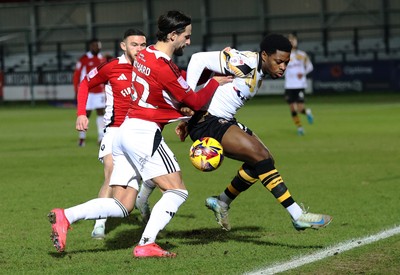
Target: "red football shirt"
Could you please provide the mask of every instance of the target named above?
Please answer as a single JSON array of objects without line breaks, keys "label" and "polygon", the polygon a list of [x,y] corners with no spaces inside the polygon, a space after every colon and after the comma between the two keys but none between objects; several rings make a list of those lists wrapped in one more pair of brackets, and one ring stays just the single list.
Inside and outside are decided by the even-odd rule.
[{"label": "red football shirt", "polygon": [[106,127],[118,127],[121,125],[125,118],[130,105],[132,86],[132,66],[126,59],[125,55],[113,59],[106,63],[104,63],[97,68],[96,73],[91,76],[93,77],[85,77],[79,87],[77,102],[77,115],[86,115],[86,105],[89,91],[93,88],[101,84],[105,84],[106,98],[106,105],[104,118]]},{"label": "red football shirt", "polygon": [[215,91],[219,85],[218,81],[212,80],[202,89],[196,92],[190,89],[185,79],[185,72],[180,70],[172,61],[169,56],[162,52],[155,49],[154,46],[149,46],[138,54],[133,66],[133,82],[134,90],[132,96],[132,101],[127,115],[131,118],[136,118],[156,122],[162,127],[171,122],[184,118],[184,117],[179,111],[180,107],[182,103],[187,106],[196,111],[208,103]]}]

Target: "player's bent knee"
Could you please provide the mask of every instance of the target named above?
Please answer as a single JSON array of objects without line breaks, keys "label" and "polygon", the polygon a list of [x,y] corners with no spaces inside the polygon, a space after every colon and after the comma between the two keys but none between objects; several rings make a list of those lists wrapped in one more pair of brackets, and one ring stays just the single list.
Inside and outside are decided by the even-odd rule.
[{"label": "player's bent knee", "polygon": [[256,162],[261,161],[265,159],[267,159],[272,158],[272,157],[269,151],[264,147],[259,146],[255,148],[254,149],[252,152],[253,157]]},{"label": "player's bent knee", "polygon": [[137,195],[137,190],[133,188],[128,187],[124,188],[120,186],[113,186],[113,197],[123,205],[129,213],[134,209],[134,206]]}]

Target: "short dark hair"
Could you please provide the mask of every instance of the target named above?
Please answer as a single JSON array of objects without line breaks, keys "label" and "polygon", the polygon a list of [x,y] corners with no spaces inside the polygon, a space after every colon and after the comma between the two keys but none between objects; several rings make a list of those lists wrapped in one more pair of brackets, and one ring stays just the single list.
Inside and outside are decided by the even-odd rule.
[{"label": "short dark hair", "polygon": [[124,34],[123,39],[124,41],[127,37],[132,36],[145,36],[145,35],[141,30],[133,28],[129,28],[131,29],[127,29]]},{"label": "short dark hair", "polygon": [[264,51],[269,55],[274,54],[278,50],[291,53],[292,47],[292,46],[289,40],[284,36],[280,34],[270,34],[266,36],[265,36],[263,40],[261,41],[260,46],[260,52]]},{"label": "short dark hair", "polygon": [[100,40],[96,38],[93,38],[88,41],[88,45],[93,44],[91,43],[96,43],[100,42]]},{"label": "short dark hair", "polygon": [[172,32],[174,31],[178,34],[182,33],[185,31],[186,27],[187,26],[191,24],[191,17],[182,13],[182,12],[177,11],[173,10],[174,11],[169,11],[159,17],[158,22],[158,31],[156,35],[158,40],[158,41],[162,41],[166,42],[167,40],[167,35]]}]

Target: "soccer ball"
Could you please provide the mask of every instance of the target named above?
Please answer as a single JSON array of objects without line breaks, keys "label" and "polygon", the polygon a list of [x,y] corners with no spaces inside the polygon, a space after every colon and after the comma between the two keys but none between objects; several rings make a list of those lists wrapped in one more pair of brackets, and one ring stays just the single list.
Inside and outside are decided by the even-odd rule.
[{"label": "soccer ball", "polygon": [[223,153],[223,149],[220,143],[216,139],[209,137],[204,137],[195,141],[192,145],[190,149],[189,156],[192,164],[196,168],[204,172],[208,172],[216,170],[222,163],[224,158]]}]

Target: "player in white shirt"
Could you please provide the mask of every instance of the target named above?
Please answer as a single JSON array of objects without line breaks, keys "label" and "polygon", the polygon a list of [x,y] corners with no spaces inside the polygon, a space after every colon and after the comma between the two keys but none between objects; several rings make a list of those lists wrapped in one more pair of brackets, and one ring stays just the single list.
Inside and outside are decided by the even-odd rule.
[{"label": "player in white shirt", "polygon": [[307,87],[307,80],[306,76],[313,70],[313,65],[307,53],[297,48],[298,43],[297,38],[294,34],[290,34],[288,38],[292,45],[292,50],[290,56],[290,61],[287,67],[285,75],[285,99],[290,108],[292,118],[297,128],[298,135],[304,135],[304,131],[299,114],[307,115],[308,124],[312,124],[314,120],[311,109],[305,107],[305,90]]},{"label": "player in white shirt", "polygon": [[[209,105],[202,108],[215,116],[228,120],[232,120],[237,111],[244,105],[246,101],[252,98],[257,92],[261,85],[264,74],[261,68],[262,63],[260,63],[259,55],[257,52],[245,51],[239,51],[235,49],[231,49],[228,51],[218,51],[194,54],[188,68],[188,74],[187,81],[190,87],[196,87],[197,83],[205,68],[211,71],[223,74],[232,74],[236,76],[232,83],[219,87],[217,91]],[[280,70],[270,77],[274,78],[278,78],[282,76],[284,70]],[[220,63],[215,62],[215,60],[220,60]]]},{"label": "player in white shirt", "polygon": [[[198,81],[204,70],[208,70],[220,74],[230,74],[235,76],[233,82],[218,87],[210,103],[201,111],[194,114],[188,124],[180,123],[175,130],[183,142],[188,133],[193,141],[202,137],[212,137],[218,140],[224,149],[224,156],[243,162],[237,174],[228,186],[219,196],[206,198],[206,206],[214,212],[217,221],[223,229],[229,231],[231,227],[228,219],[228,210],[233,200],[242,192],[246,190],[259,180],[274,196],[277,200],[290,214],[294,227],[298,230],[303,230],[307,228],[319,228],[327,226],[332,218],[328,215],[310,213],[301,208],[292,197],[277,169],[270,151],[256,135],[255,133],[235,119],[236,112],[250,99],[256,94],[266,75],[273,79],[282,77],[288,64],[291,50],[291,45],[287,38],[281,35],[273,34],[264,38],[260,45],[260,52],[238,51],[234,49],[226,49],[220,52],[204,52],[194,54],[188,66],[187,75],[187,82],[191,88],[195,88]],[[137,203],[145,200],[144,194]]]}]

